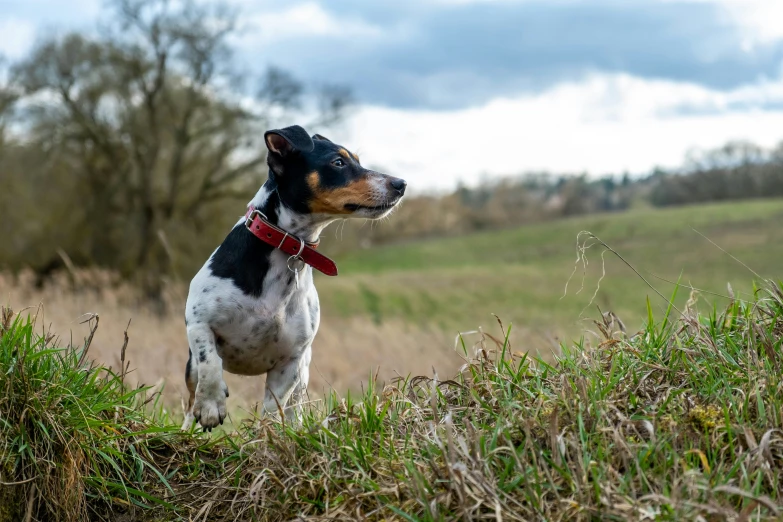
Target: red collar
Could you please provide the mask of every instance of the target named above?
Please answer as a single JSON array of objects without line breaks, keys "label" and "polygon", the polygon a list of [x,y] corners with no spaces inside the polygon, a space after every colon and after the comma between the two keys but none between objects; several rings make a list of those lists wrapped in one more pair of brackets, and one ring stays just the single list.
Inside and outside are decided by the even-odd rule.
[{"label": "red collar", "polygon": [[336,264],[328,257],[316,251],[319,243],[308,243],[288,233],[269,222],[265,215],[250,205],[245,216],[245,225],[250,232],[259,239],[291,256],[298,259],[327,275],[335,277],[338,273]]}]

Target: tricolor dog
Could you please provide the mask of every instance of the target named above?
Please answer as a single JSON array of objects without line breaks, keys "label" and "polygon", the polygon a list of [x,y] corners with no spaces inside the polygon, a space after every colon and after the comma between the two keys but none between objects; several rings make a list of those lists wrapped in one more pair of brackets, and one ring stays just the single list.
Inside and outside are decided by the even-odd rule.
[{"label": "tricolor dog", "polygon": [[183,429],[189,429],[195,419],[207,431],[224,422],[228,389],[223,379],[223,371],[243,375],[267,375],[263,407],[266,412],[284,411],[287,418],[294,416],[308,384],[312,345],[320,320],[319,300],[313,281],[313,267],[329,275],[338,274],[334,262],[316,250],[322,230],[334,220],[350,217],[377,219],[388,215],[402,198],[406,187],[406,181],[363,168],[355,154],[319,135],[310,136],[299,125],[265,132],[268,157],[269,177],[249,204],[246,215],[240,219],[190,283],[185,318],[190,353],[185,372],[189,400]]}]

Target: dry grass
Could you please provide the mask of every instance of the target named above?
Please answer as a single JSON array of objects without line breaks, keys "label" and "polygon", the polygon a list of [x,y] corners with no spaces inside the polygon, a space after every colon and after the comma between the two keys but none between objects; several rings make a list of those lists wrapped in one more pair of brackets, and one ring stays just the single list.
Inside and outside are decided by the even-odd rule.
[{"label": "dry grass", "polygon": [[[132,371],[126,379],[132,385],[164,386],[164,403],[176,414],[181,414],[181,399],[187,396],[183,377],[187,354],[187,342],[182,314],[186,289],[182,286],[170,284],[166,296],[167,315],[160,316],[141,300],[134,289],[120,283],[110,273],[92,270],[58,275],[43,288],[35,288],[33,274],[23,273],[18,277],[0,273],[0,302],[16,310],[26,309],[38,315],[38,329],[56,332],[67,345],[72,339],[78,344],[89,334],[89,325],[84,322],[91,314],[99,314],[100,325],[94,337],[88,357],[100,365],[120,368],[120,351],[126,327],[130,338],[127,355]],[[330,316],[325,314],[315,343],[309,390],[311,398],[316,399],[334,389],[340,393],[359,392],[370,376],[377,374],[380,384],[400,375],[430,373],[433,367],[442,374],[453,374],[462,362],[454,350],[455,333],[409,325],[400,320],[390,320],[378,326],[366,318]],[[252,410],[263,397],[263,377],[244,377],[225,373],[231,392],[230,404],[236,418],[244,415],[243,410]]]}]

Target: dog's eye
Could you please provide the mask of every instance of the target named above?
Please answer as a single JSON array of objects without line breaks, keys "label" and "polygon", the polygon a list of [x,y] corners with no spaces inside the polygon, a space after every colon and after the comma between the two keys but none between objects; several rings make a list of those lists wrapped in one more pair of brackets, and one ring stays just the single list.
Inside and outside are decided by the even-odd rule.
[{"label": "dog's eye", "polygon": [[339,158],[332,161],[332,165],[336,166],[337,167],[341,167],[345,166],[345,162],[341,159]]}]

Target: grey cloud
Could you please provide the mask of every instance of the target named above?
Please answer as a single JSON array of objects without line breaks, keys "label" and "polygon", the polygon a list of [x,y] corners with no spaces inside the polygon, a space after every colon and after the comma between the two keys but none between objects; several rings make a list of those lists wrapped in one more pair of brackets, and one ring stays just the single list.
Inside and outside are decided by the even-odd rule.
[{"label": "grey cloud", "polygon": [[338,21],[349,16],[381,29],[379,37],[349,39],[326,36],[306,36],[274,42],[263,49],[245,49],[242,56],[258,65],[273,63],[286,67],[301,77],[312,81],[348,84],[360,100],[394,107],[447,109],[477,105],[495,97],[543,90],[557,82],[577,78],[589,72],[623,72],[643,77],[687,81],[721,90],[779,75],[783,57],[783,42],[773,42],[746,52],[742,47],[744,36],[738,26],[729,23],[714,4],[649,1],[614,1],[568,2],[551,0],[447,5],[432,2],[340,0],[321,3]]}]

